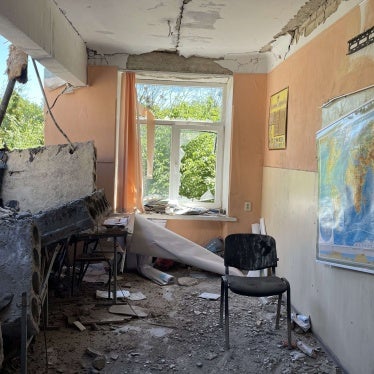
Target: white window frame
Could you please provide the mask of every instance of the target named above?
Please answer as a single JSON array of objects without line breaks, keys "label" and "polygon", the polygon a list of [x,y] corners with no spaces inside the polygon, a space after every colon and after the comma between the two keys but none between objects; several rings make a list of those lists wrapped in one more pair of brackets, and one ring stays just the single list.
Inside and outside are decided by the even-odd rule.
[{"label": "white window frame", "polygon": [[[210,203],[206,203],[198,201],[190,201],[186,202],[183,200],[183,205],[204,207],[210,209],[222,209],[227,211],[228,199],[228,166],[230,162],[230,150],[231,136],[224,132],[228,126],[231,131],[231,120],[226,118],[226,109],[231,107],[231,103],[227,102],[227,88],[228,84],[209,81],[205,83],[188,81],[181,82],[177,80],[139,79],[138,77],[135,84],[171,85],[175,86],[177,85],[189,87],[197,86],[202,87],[217,87],[222,88],[221,119],[219,122],[212,122],[184,120],[165,120],[155,119],[155,125],[164,125],[171,126],[172,134],[170,156],[169,200],[180,203],[182,200],[178,200],[178,191],[180,179],[180,175],[179,171],[180,165],[179,155],[180,147],[180,131],[183,129],[202,131],[212,131],[217,133],[216,166],[215,195],[215,201]],[[146,119],[138,119],[138,126],[146,123]]]}]

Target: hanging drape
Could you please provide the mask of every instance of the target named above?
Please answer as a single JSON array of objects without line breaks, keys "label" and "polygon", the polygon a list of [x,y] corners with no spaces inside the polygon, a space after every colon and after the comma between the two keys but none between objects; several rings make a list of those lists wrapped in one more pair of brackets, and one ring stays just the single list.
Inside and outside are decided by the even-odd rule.
[{"label": "hanging drape", "polygon": [[143,211],[142,194],[142,172],[141,163],[140,140],[138,135],[137,120],[137,100],[135,82],[135,73],[127,72],[122,75],[122,83],[121,88],[122,92],[121,119],[121,127],[120,136],[123,140],[120,154],[121,162],[119,163],[122,167],[122,194],[118,194],[122,197],[121,206],[122,210],[129,212],[136,210]]}]

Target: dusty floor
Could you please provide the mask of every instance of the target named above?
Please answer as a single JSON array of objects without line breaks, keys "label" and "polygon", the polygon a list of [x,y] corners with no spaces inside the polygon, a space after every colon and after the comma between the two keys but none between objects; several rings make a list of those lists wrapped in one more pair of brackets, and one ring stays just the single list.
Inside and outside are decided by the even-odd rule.
[{"label": "dusty floor", "polygon": [[[134,273],[128,273],[118,282],[118,286],[133,293],[140,291],[147,299],[135,301],[124,299],[118,301],[149,310],[148,317],[130,319],[116,323],[113,318],[124,318],[119,315],[108,313],[108,303],[104,300],[99,300],[94,296],[97,289],[105,290],[104,284],[83,282],[78,294],[72,298],[50,297],[49,316],[49,327],[44,334],[42,330],[28,349],[28,373],[35,373],[157,373],[338,373],[339,369],[329,356],[323,351],[311,333],[292,332],[293,342],[300,340],[319,350],[316,359],[303,354],[298,349],[290,350],[282,345],[286,338],[285,309],[283,305],[280,330],[274,330],[276,300],[251,298],[230,294],[230,336],[231,350],[224,351],[224,332],[219,326],[219,300],[208,300],[198,296],[204,292],[220,294],[220,276],[181,266],[167,272],[175,277],[175,284],[160,286]],[[19,372],[19,358],[7,362],[3,373]],[[178,285],[178,279],[188,277],[197,284],[189,286]],[[82,331],[70,323],[80,319],[87,329]]]}]

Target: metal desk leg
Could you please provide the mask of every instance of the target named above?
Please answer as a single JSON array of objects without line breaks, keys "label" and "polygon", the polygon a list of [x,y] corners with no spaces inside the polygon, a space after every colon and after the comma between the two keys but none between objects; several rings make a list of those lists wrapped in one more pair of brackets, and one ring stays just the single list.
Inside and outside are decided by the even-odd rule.
[{"label": "metal desk leg", "polygon": [[113,237],[114,253],[114,264],[113,268],[114,276],[114,288],[113,292],[114,304],[118,303],[117,302],[117,240],[116,236]]},{"label": "metal desk leg", "polygon": [[71,297],[73,297],[74,289],[75,274],[76,266],[75,264],[76,260],[76,256],[77,242],[76,240],[74,244],[73,257],[73,266],[72,275],[71,292]]}]

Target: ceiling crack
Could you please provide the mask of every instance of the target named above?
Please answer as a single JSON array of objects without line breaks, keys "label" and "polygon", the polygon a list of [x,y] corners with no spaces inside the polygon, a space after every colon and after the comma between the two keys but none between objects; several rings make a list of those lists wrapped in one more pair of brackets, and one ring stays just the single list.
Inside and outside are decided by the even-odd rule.
[{"label": "ceiling crack", "polygon": [[55,5],[59,10],[64,17],[65,18],[72,28],[76,33],[82,40],[84,43],[85,44],[86,44],[83,39],[76,27],[74,25],[67,16],[66,13],[67,12],[60,7],[59,6],[56,0],[53,0],[53,1]]},{"label": "ceiling crack", "polygon": [[185,8],[185,4],[186,6],[192,0],[183,0],[182,5],[181,4],[179,15],[176,21],[175,32],[176,30],[176,43],[175,48],[178,53],[178,50],[180,42],[180,32],[182,20]]}]

